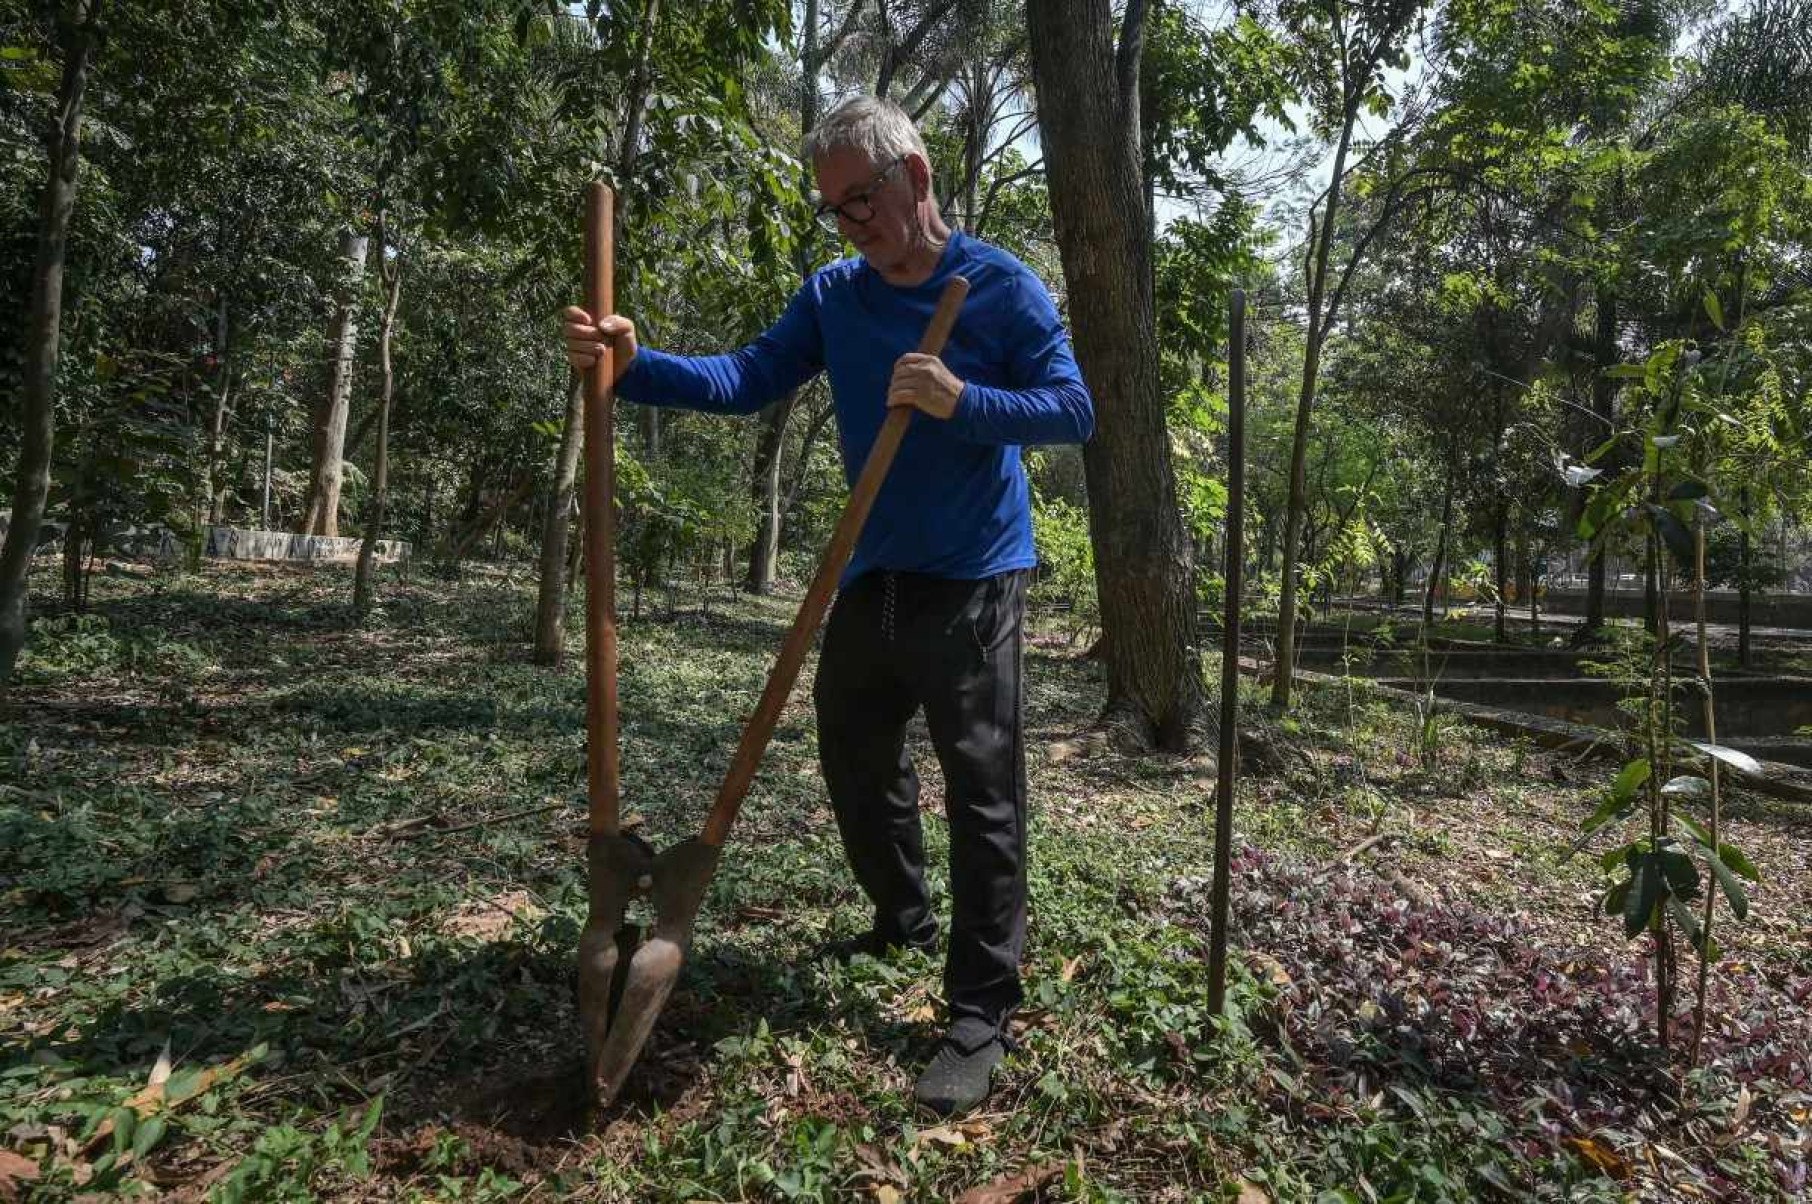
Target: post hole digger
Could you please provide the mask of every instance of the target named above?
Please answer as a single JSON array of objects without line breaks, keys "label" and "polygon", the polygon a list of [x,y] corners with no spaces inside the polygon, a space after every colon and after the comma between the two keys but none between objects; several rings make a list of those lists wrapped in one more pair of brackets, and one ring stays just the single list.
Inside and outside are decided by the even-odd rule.
[{"label": "post hole digger", "polygon": [[[611,361],[607,351],[587,373],[585,444],[587,475],[584,528],[587,566],[587,680],[589,839],[589,913],[579,945],[579,1000],[586,1045],[587,1081],[598,1106],[607,1106],[619,1093],[673,988],[691,941],[695,921],[729,833],[861,530],[913,416],[909,407],[889,410],[741,739],[699,835],[659,853],[621,829],[619,818],[612,484]],[[592,314],[613,313],[610,193],[602,184],[590,188],[587,218],[587,300]],[[919,347],[923,354],[939,356],[969,289],[961,276],[948,281]],[[646,897],[655,915],[646,942],[625,921],[631,902]]]}]

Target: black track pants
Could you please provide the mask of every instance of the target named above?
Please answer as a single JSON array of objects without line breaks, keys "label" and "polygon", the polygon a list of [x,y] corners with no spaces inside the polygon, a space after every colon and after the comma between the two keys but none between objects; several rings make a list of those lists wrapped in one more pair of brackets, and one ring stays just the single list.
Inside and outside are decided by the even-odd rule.
[{"label": "black track pants", "polygon": [[1022,629],[1027,573],[1016,571],[977,581],[948,580],[903,573],[874,572],[850,584],[837,598],[826,630],[815,689],[822,769],[849,862],[875,909],[875,930],[883,939],[904,945],[929,942],[937,931],[923,879],[924,853],[918,808],[919,781],[905,744],[907,722],[922,707],[944,777],[950,834],[952,921],[944,984],[953,1019],[1000,1026],[1022,997],[1018,969],[1026,928],[1026,796],[1021,715]]}]

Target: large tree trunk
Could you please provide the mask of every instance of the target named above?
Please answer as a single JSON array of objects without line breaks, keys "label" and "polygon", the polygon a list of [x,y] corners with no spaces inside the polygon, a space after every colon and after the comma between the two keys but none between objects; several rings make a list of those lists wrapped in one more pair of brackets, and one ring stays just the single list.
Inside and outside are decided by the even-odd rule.
[{"label": "large tree trunk", "polygon": [[311,470],[301,534],[336,538],[344,449],[356,343],[355,303],[358,284],[363,273],[368,238],[349,230],[342,235],[340,254],[345,262],[336,295],[336,309],[329,341],[333,355],[327,392],[314,410],[312,429]]},{"label": "large tree trunk", "polygon": [[1106,719],[1134,744],[1178,749],[1186,745],[1205,698],[1197,649],[1191,548],[1178,507],[1160,383],[1150,269],[1152,253],[1145,216],[1137,86],[1146,4],[1130,0],[1116,49],[1109,0],[1048,0],[1028,7],[1030,46],[1057,239],[1062,256],[1079,363],[1095,400],[1098,429],[1084,451],[1107,677]]},{"label": "large tree trunk", "polygon": [[567,566],[567,546],[571,525],[572,499],[581,449],[584,408],[583,375],[574,370],[569,373],[565,417],[551,485],[544,512],[533,662],[545,665],[559,665],[564,651],[564,618]]},{"label": "large tree trunk", "polygon": [[1312,259],[1309,275],[1305,356],[1294,427],[1283,545],[1283,558],[1272,703],[1288,707],[1293,683],[1297,613],[1297,589],[1300,536],[1306,508],[1306,453],[1322,347],[1328,325],[1323,310],[1331,252],[1341,196],[1342,180],[1357,109],[1350,101],[1343,106],[1344,118],[1335,154],[1327,198],[1318,227],[1311,209]]},{"label": "large tree trunk", "polygon": [[379,344],[381,376],[377,444],[366,523],[355,570],[353,606],[355,614],[363,618],[371,607],[373,569],[376,545],[381,538],[386,516],[389,469],[388,445],[394,385],[392,353],[395,316],[398,306],[404,264],[400,253],[386,266],[383,261],[385,242],[385,226],[381,212],[378,221],[380,272],[387,277],[388,293],[380,327]]},{"label": "large tree trunk", "polygon": [[51,142],[48,176],[41,199],[39,229],[22,377],[20,421],[21,442],[8,531],[0,557],[0,686],[8,682],[26,636],[30,567],[44,517],[54,445],[55,382],[60,350],[60,319],[67,237],[75,200],[80,150],[80,124],[99,0],[77,5],[77,12],[64,31],[64,66],[58,96],[58,123]]}]

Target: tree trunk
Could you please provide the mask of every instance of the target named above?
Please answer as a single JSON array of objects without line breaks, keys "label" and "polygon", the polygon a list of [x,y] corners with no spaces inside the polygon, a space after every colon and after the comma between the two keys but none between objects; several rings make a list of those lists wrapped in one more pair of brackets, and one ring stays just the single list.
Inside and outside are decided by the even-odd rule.
[{"label": "tree trunk", "polygon": [[1454,466],[1450,462],[1445,481],[1442,508],[1442,517],[1430,573],[1425,589],[1423,608],[1423,622],[1425,630],[1433,626],[1435,598],[1444,578],[1446,555],[1452,521],[1452,509],[1456,472]]},{"label": "tree trunk", "polygon": [[224,292],[218,297],[215,339],[215,353],[218,359],[218,373],[215,391],[215,405],[210,425],[204,488],[207,500],[206,523],[217,524],[222,521],[227,487],[221,479],[224,442],[229,413],[232,375],[228,305],[228,296]]},{"label": "tree trunk", "polygon": [[533,654],[535,664],[559,665],[564,651],[564,617],[566,582],[566,552],[571,523],[572,498],[582,444],[584,401],[582,373],[571,371],[568,382],[565,418],[544,513],[535,640]]},{"label": "tree trunk", "polygon": [[444,559],[453,562],[461,560],[519,504],[531,494],[536,478],[531,475],[514,486],[461,532],[449,539]]},{"label": "tree trunk", "polygon": [[780,470],[787,423],[796,404],[797,393],[773,403],[762,411],[751,488],[758,515],[756,532],[749,551],[749,565],[744,587],[751,593],[766,594],[773,590],[778,559],[781,511]]},{"label": "tree trunk", "polygon": [[[762,412],[751,478],[751,493],[757,516],[755,534],[750,545],[744,587],[749,593],[768,594],[774,587],[784,509],[780,473],[786,426],[796,406],[797,393],[767,406]],[[819,0],[806,0],[802,27],[800,128],[802,138],[810,136],[819,118],[818,72],[821,66],[817,32]],[[797,265],[803,280],[812,270],[810,227],[800,243]],[[804,163],[802,185],[809,192],[813,163]],[[877,91],[885,96],[884,82]]]},{"label": "tree trunk", "polygon": [[[1607,288],[1599,288],[1596,300],[1596,373],[1592,388],[1593,412],[1602,422],[1595,425],[1589,443],[1596,445],[1613,428],[1616,382],[1606,371],[1619,362],[1620,354],[1618,339],[1618,303],[1615,293]],[[1588,567],[1588,587],[1585,617],[1580,634],[1585,635],[1603,627],[1605,620],[1606,570],[1606,548],[1601,542],[1593,552]]]},{"label": "tree trunk", "polygon": [[[635,65],[626,99],[623,127],[617,151],[617,175],[622,180],[632,180],[640,149],[640,138],[652,82],[652,45],[660,17],[661,0],[648,0],[638,35]],[[640,406],[636,415],[643,448],[644,463],[651,465],[661,458],[661,409],[655,406]],[[625,194],[619,190],[612,211],[614,245],[623,246],[625,225],[629,208]],[[542,640],[545,611],[538,611],[535,658],[537,663],[555,664],[558,660],[542,660]],[[556,618],[555,640],[560,638],[558,626],[561,620]],[[545,608],[547,595],[544,588],[541,606]],[[617,297],[617,305],[622,308],[622,297]],[[549,506],[556,505],[550,494]],[[544,569],[549,561],[543,556]],[[574,411],[569,403],[569,415]]]},{"label": "tree trunk", "polygon": [[89,521],[85,510],[72,506],[67,517],[64,536],[62,562],[64,603],[69,610],[78,613],[86,611],[86,586],[83,565],[89,541]]},{"label": "tree trunk", "polygon": [[1738,608],[1739,643],[1738,647],[1739,667],[1746,669],[1751,667],[1751,589],[1752,555],[1751,538],[1748,525],[1750,521],[1750,490],[1746,487],[1741,490],[1740,501],[1743,525],[1739,530]]},{"label": "tree trunk", "polygon": [[1496,596],[1494,619],[1494,639],[1498,644],[1508,643],[1507,594],[1509,579],[1509,546],[1507,506],[1500,502],[1497,508],[1495,527],[1495,582]]},{"label": "tree trunk", "polygon": [[355,571],[353,610],[361,618],[368,613],[372,599],[372,580],[376,546],[382,534],[386,516],[389,467],[388,445],[394,385],[392,351],[395,316],[398,306],[404,264],[400,254],[386,266],[384,259],[386,238],[384,218],[380,211],[377,228],[380,273],[387,277],[388,294],[380,328],[379,345],[381,376],[377,443],[368,512]]},{"label": "tree trunk", "polygon": [[[1295,657],[1296,600],[1300,533],[1306,507],[1306,454],[1321,351],[1328,323],[1322,312],[1344,170],[1357,110],[1350,99],[1343,104],[1344,117],[1333,163],[1327,200],[1313,245],[1313,264],[1308,283],[1307,332],[1304,364],[1294,428],[1283,546],[1283,558],[1272,703],[1279,707],[1289,706]],[[1312,209],[1310,219],[1313,234],[1316,221]]]},{"label": "tree trunk", "polygon": [[358,285],[363,274],[368,238],[349,230],[341,238],[342,275],[336,294],[336,309],[329,341],[333,355],[327,392],[314,411],[312,427],[311,470],[301,534],[336,538],[343,458],[356,344],[355,304]]},{"label": "tree trunk", "polygon": [[1644,561],[1644,629],[1652,634],[1657,632],[1660,619],[1658,588],[1660,575],[1659,558],[1653,541],[1650,542]]},{"label": "tree trunk", "polygon": [[1028,7],[1030,46],[1056,233],[1068,286],[1078,361],[1096,402],[1097,429],[1084,454],[1107,680],[1105,719],[1132,745],[1185,748],[1205,700],[1197,644],[1192,550],[1179,513],[1160,382],[1151,281],[1151,250],[1145,218],[1137,86],[1144,30],[1144,0],[1130,0],[1116,49],[1109,0],[1048,0]]},{"label": "tree trunk", "polygon": [[80,122],[99,2],[78,4],[76,16],[62,31],[65,60],[58,95],[58,124],[51,141],[47,179],[41,199],[38,237],[22,376],[20,417],[21,441],[9,526],[0,558],[0,686],[8,682],[27,633],[29,573],[44,516],[54,444],[56,374],[60,350],[60,322],[67,235],[75,201],[80,149]]}]

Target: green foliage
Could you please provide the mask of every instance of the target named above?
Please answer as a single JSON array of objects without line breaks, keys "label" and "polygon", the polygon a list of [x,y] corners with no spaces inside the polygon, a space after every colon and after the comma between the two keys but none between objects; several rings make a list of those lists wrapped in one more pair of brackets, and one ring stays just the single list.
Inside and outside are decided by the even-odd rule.
[{"label": "green foliage", "polygon": [[1041,566],[1039,594],[1043,598],[1060,599],[1068,605],[1068,626],[1073,640],[1099,624],[1099,608],[1092,543],[1089,536],[1087,514],[1082,508],[1059,498],[1047,499],[1035,496],[1033,502],[1034,539]]}]

